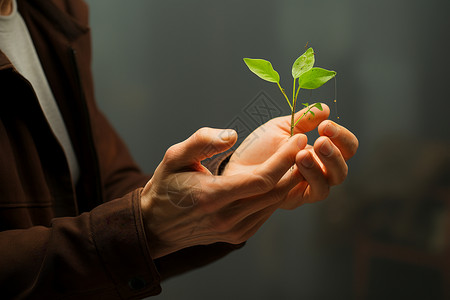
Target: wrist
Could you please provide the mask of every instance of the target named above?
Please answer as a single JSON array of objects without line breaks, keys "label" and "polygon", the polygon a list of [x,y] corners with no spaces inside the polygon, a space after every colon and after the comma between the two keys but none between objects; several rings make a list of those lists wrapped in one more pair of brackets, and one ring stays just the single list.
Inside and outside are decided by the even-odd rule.
[{"label": "wrist", "polygon": [[171,231],[170,216],[166,214],[169,208],[170,207],[156,207],[155,202],[162,203],[157,199],[164,201],[153,192],[152,185],[152,180],[150,180],[141,192],[140,196],[141,214],[144,229],[149,253],[153,260],[177,251],[183,248],[176,243],[170,243],[161,238],[161,236]]},{"label": "wrist", "polygon": [[152,233],[150,226],[149,226],[151,218],[151,197],[149,196],[149,192],[151,184],[151,179],[147,184],[141,191],[140,197],[141,215],[147,243],[150,255],[155,260],[157,253],[155,253],[155,237]]}]

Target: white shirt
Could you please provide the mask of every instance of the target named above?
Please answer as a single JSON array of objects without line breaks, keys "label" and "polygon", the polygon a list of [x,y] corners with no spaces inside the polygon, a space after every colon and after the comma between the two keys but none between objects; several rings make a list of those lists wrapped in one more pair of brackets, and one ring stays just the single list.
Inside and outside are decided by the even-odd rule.
[{"label": "white shirt", "polygon": [[54,134],[63,148],[71,174],[73,182],[76,183],[79,177],[79,166],[66,127],[43,70],[28,30],[23,19],[17,10],[17,4],[15,0],[13,2],[13,10],[11,14],[7,16],[0,16],[0,48],[21,75],[29,81],[35,92],[43,112]]}]

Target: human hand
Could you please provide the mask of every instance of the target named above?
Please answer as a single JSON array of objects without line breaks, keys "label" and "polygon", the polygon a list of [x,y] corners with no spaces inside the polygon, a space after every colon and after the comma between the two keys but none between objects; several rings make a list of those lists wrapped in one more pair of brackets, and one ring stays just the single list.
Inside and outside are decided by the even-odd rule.
[{"label": "human hand", "polygon": [[[300,150],[295,159],[295,164],[291,170],[285,174],[277,185],[280,193],[275,195],[279,201],[279,208],[293,209],[305,203],[310,203],[325,199],[328,195],[331,186],[342,183],[347,175],[348,169],[346,161],[354,155],[358,147],[358,140],[349,130],[327,119],[329,115],[329,107],[322,103],[323,111],[313,108],[315,116],[310,118],[305,117],[295,126],[294,135],[306,133],[318,127],[320,137],[314,142],[313,146],[308,145],[304,150]],[[225,175],[238,174],[242,172],[249,172],[264,162],[278,149],[279,145],[286,141],[290,136],[291,116],[286,116],[273,119],[258,128],[248,136],[232,156],[223,173]],[[296,120],[303,114],[306,108],[296,113]]]},{"label": "human hand", "polygon": [[227,150],[237,141],[236,131],[202,128],[186,140],[169,148],[151,179],[144,188],[141,195],[142,214],[150,247],[150,253],[154,259],[190,246],[211,244],[217,242],[226,242],[236,244],[242,243],[255,233],[259,228],[279,206],[279,195],[287,193],[292,186],[277,184],[294,163],[299,151],[306,146],[306,135],[298,134],[290,138],[283,136],[275,143],[275,137],[270,139],[272,148],[265,153],[263,161],[254,162],[251,168],[234,168],[237,172],[214,177],[200,162],[209,157]]}]

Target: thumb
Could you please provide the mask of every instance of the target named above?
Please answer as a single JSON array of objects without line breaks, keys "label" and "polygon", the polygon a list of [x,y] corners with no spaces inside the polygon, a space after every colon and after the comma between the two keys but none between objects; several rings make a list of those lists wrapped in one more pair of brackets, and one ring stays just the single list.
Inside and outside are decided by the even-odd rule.
[{"label": "thumb", "polygon": [[205,127],[198,130],[186,140],[172,146],[167,150],[163,160],[167,168],[172,169],[179,169],[199,162],[216,154],[221,153],[231,148],[235,143],[237,139],[237,132],[231,129],[218,129]]}]

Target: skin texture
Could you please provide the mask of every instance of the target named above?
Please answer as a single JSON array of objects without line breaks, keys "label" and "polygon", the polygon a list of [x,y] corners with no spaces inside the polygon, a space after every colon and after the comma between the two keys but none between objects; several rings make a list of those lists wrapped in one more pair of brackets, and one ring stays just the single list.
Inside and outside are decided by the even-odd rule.
[{"label": "skin texture", "polygon": [[[328,120],[329,108],[323,104],[324,111],[313,110],[316,116],[310,119],[304,118],[296,126],[294,136],[290,138],[290,116],[276,118],[261,126],[248,136],[233,154],[221,176],[213,176],[199,161],[227,150],[235,143],[237,137],[235,131],[207,128],[202,128],[186,140],[169,148],[154,175],[142,191],[142,211],[152,257],[157,258],[190,246],[224,242],[239,244],[251,237],[277,208],[293,209],[305,203],[311,203],[326,199],[331,186],[342,183],[346,177],[348,169],[346,161],[354,155],[358,147],[358,140],[349,130]],[[318,127],[320,136],[312,145],[308,145],[305,133]],[[299,111],[296,117],[300,116],[304,111]]]},{"label": "skin texture", "polygon": [[0,15],[6,16],[10,14],[11,14],[12,10],[12,0],[0,0]]}]

